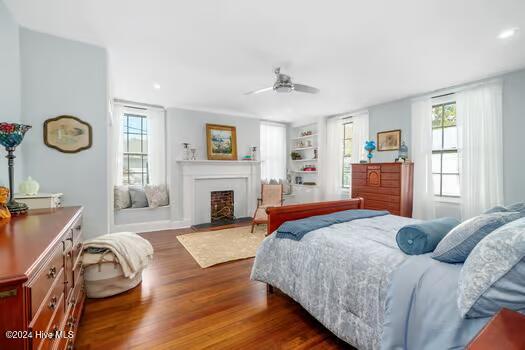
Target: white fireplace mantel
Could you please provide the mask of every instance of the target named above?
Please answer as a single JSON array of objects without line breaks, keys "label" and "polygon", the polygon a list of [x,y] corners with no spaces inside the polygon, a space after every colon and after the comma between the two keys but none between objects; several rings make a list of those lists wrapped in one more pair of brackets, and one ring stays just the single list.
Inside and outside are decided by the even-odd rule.
[{"label": "white fireplace mantel", "polygon": [[184,220],[188,220],[193,225],[204,223],[203,218],[207,218],[210,210],[209,198],[210,190],[226,190],[229,183],[236,193],[235,197],[240,199],[235,206],[235,217],[244,217],[253,215],[257,204],[257,199],[260,189],[260,161],[252,161],[204,160],[179,160],[177,163],[182,185],[182,213]]}]

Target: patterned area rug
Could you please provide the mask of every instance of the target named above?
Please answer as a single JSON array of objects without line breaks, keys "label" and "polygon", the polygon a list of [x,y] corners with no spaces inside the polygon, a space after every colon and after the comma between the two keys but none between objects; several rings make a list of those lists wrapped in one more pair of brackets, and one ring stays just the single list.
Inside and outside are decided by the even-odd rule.
[{"label": "patterned area rug", "polygon": [[252,226],[246,226],[220,230],[203,232],[195,232],[177,236],[179,241],[202,268],[206,268],[218,264],[230,261],[254,257],[257,249],[264,238],[266,230],[266,225],[257,225],[253,233],[250,232]]}]

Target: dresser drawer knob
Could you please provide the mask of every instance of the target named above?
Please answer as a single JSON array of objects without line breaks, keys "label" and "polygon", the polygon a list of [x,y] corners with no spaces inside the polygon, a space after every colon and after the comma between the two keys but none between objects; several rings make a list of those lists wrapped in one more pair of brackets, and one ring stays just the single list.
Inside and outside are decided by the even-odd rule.
[{"label": "dresser drawer knob", "polygon": [[48,305],[48,307],[52,310],[54,310],[56,308],[57,302],[57,297],[55,296],[54,295],[51,299],[51,300]]},{"label": "dresser drawer knob", "polygon": [[47,276],[49,279],[57,277],[56,276],[57,271],[56,266],[55,268],[54,266],[50,268],[47,274]]},{"label": "dresser drawer knob", "polygon": [[73,328],[75,326],[76,320],[74,316],[72,316],[68,318],[67,326],[70,328]]}]

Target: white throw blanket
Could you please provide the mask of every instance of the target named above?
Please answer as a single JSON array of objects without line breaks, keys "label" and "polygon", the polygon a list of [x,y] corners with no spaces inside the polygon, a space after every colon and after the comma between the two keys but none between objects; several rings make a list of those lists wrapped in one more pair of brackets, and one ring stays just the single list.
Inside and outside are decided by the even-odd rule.
[{"label": "white throw blanket", "polygon": [[147,240],[132,232],[120,232],[107,234],[97,237],[84,243],[84,249],[91,247],[102,248],[106,248],[112,252],[120,264],[124,274],[124,276],[131,279],[138,273],[148,266],[153,256],[153,247]]}]

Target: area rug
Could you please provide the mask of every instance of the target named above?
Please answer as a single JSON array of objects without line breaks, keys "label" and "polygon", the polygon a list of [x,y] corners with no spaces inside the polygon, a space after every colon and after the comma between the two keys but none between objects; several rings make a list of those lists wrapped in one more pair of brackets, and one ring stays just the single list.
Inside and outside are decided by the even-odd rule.
[{"label": "area rug", "polygon": [[252,226],[245,226],[220,230],[201,232],[195,232],[177,236],[179,241],[202,268],[205,268],[225,262],[254,257],[257,249],[264,238],[266,227],[265,225],[258,225],[252,234],[250,231]]}]

